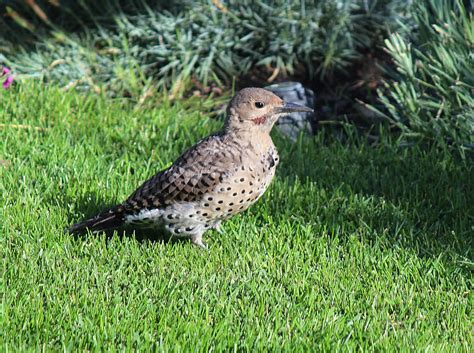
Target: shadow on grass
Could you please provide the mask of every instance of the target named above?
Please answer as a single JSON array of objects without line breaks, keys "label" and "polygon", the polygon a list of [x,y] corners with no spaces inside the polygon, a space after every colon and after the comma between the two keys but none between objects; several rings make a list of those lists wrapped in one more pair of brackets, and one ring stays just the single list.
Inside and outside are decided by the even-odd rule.
[{"label": "shadow on grass", "polygon": [[[61,198],[55,198],[48,203],[56,205],[62,208],[66,209],[73,206],[74,212],[68,214],[68,224],[64,226],[65,232],[69,233],[68,229],[71,225],[93,217],[103,211],[117,205],[105,199],[98,193],[88,193],[72,198],[65,195]],[[125,238],[125,237],[135,239],[139,242],[149,242],[166,243],[171,245],[190,241],[187,239],[178,238],[149,229],[142,229],[124,226],[116,228],[104,230],[96,232],[86,231],[80,234],[69,234],[73,237],[80,240],[86,240],[90,237],[105,235],[108,240],[114,237]],[[82,218],[77,216],[78,213],[85,215]]]},{"label": "shadow on grass", "polygon": [[278,177],[288,184],[289,191],[299,183],[301,192],[313,188],[298,202],[294,202],[295,196],[286,194],[271,201],[273,212],[289,208],[289,213],[303,215],[310,222],[323,222],[335,227],[344,224],[346,236],[364,229],[369,241],[385,242],[387,246],[396,245],[413,248],[421,256],[455,255],[457,262],[472,263],[472,253],[474,233],[474,198],[473,163],[459,159],[444,150],[432,148],[424,150],[417,147],[404,148],[382,147],[372,147],[365,145],[344,146],[338,142],[329,145],[300,142],[294,145],[279,140],[278,146],[282,158]]}]

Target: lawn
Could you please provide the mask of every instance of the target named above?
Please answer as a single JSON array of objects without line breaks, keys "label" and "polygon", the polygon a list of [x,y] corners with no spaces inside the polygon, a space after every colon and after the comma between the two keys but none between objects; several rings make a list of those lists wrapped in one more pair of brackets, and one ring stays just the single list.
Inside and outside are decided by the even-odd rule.
[{"label": "lawn", "polygon": [[275,181],[262,199],[247,212],[223,224],[223,235],[213,231],[204,236],[210,250],[202,250],[186,242],[168,242],[138,239],[131,235],[107,237],[100,235],[76,238],[63,232],[66,226],[124,199],[145,179],[168,165],[186,148],[222,124],[199,114],[199,104],[166,103],[141,110],[118,102],[26,82],[0,94],[0,255],[2,259],[0,335],[2,351],[33,350],[86,350],[133,349],[170,351],[250,350],[369,350],[468,351],[472,348],[472,291],[474,220],[473,161],[464,161],[439,148],[397,148],[390,144],[373,148],[355,140],[343,144],[322,134],[293,144],[274,134],[282,158]]}]

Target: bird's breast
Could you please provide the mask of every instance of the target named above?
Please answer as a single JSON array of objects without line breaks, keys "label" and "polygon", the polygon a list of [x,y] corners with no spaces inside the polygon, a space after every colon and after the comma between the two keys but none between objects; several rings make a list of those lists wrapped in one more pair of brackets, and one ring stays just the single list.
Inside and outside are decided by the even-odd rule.
[{"label": "bird's breast", "polygon": [[127,216],[126,223],[130,224],[162,228],[176,236],[182,235],[197,234],[213,227],[221,221],[229,218],[247,209],[261,197],[273,179],[279,160],[278,154],[273,145],[259,153],[249,148],[237,158],[235,164],[230,163],[225,167],[226,171],[218,184],[196,199],[185,201],[176,201],[160,208],[150,210],[146,209],[136,214]]},{"label": "bird's breast", "polygon": [[218,221],[230,218],[234,215],[244,211],[257,201],[263,194],[273,179],[279,160],[276,150],[273,146],[263,153],[258,154],[250,153],[244,153],[238,164],[228,166],[227,176],[214,188],[209,192],[203,195],[202,198],[194,203],[193,208],[196,214],[192,217],[194,221],[203,222],[210,225],[214,221]]}]

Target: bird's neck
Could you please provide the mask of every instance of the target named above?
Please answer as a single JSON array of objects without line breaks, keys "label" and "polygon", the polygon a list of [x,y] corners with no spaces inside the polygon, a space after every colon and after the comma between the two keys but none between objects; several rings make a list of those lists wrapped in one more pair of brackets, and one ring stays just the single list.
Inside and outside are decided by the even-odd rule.
[{"label": "bird's neck", "polygon": [[224,130],[224,135],[234,141],[240,146],[244,147],[248,152],[252,151],[257,154],[264,154],[268,152],[268,150],[274,147],[270,134],[265,131],[255,131],[237,130],[233,129],[231,130]]}]

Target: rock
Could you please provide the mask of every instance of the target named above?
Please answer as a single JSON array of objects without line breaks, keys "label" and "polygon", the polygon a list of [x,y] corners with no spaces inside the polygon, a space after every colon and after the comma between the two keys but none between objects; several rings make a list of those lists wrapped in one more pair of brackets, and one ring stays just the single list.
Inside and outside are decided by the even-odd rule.
[{"label": "rock", "polygon": [[[303,105],[314,109],[315,99],[313,91],[304,87],[300,82],[282,82],[280,83],[274,84],[264,87],[264,88],[273,92],[286,101]],[[276,125],[279,130],[293,141],[297,141],[296,140],[301,131],[306,131],[313,134],[314,115],[310,113],[293,113],[289,115],[281,117],[278,121]]]}]

